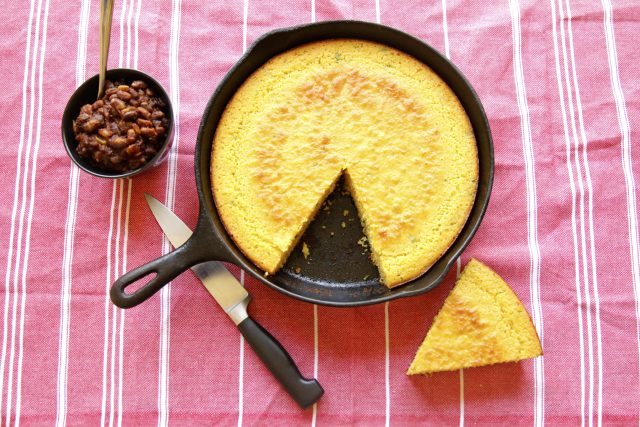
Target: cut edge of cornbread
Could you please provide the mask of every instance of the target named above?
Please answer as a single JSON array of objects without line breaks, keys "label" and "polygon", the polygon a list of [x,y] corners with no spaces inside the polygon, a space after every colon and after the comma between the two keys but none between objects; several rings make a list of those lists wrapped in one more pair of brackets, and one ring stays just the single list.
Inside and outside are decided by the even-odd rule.
[{"label": "cut edge of cornbread", "polygon": [[[416,265],[411,268],[404,267],[402,272],[403,276],[399,278],[391,278],[389,272],[384,267],[379,258],[378,253],[372,242],[371,235],[364,213],[367,210],[362,208],[360,201],[357,195],[357,191],[351,179],[348,168],[342,172],[345,178],[345,184],[356,206],[356,210],[362,226],[364,234],[367,238],[371,247],[370,258],[376,267],[380,275],[380,282],[389,288],[393,288],[404,284],[422,276],[437,262],[444,256],[458,238],[464,228],[475,203],[469,204],[462,226],[459,228],[457,233],[443,250],[438,258],[429,264],[424,264]],[[473,195],[474,202],[477,194],[477,185]],[[476,175],[480,164],[476,161]]]},{"label": "cut edge of cornbread", "polygon": [[335,177],[330,185],[319,199],[316,204],[311,215],[306,220],[302,225],[300,229],[297,233],[292,243],[288,248],[286,252],[283,252],[281,259],[273,271],[266,271],[270,274],[275,274],[283,265],[287,260],[294,249],[297,245],[307,229],[308,229],[309,225],[316,217],[323,204],[328,197],[334,190],[337,183],[344,173],[343,169]]},{"label": "cut edge of cornbread", "polygon": [[[349,193],[356,207],[356,211],[360,221],[364,234],[369,242],[371,241],[366,219],[363,214],[364,210],[361,205],[349,174],[348,170],[343,171],[345,186]],[[381,267],[377,252],[371,246],[370,255],[370,259],[376,267],[379,273],[381,283],[390,288],[394,286],[394,285],[388,283],[385,273]]]},{"label": "cut edge of cornbread", "polygon": [[522,302],[504,280],[490,268],[476,259],[471,259],[466,266],[436,317],[407,371],[407,375],[423,374],[518,361],[543,355],[538,335],[531,319]]},{"label": "cut edge of cornbread", "polygon": [[[301,226],[292,242],[288,247],[286,251],[282,252],[279,260],[275,267],[271,268],[259,259],[253,257],[244,250],[242,246],[237,245],[241,252],[255,264],[264,271],[266,276],[274,274],[279,271],[297,245],[307,229],[309,225],[316,217],[323,204],[328,197],[334,190],[337,183],[343,174],[343,169],[333,179],[330,186],[328,186],[324,193],[319,197],[313,209],[312,213]],[[217,195],[214,186],[214,203],[223,224],[225,224],[224,213],[217,205]],[[235,237],[231,229],[225,225],[226,230],[235,242]],[[214,171],[213,166],[210,172],[213,180]]]}]

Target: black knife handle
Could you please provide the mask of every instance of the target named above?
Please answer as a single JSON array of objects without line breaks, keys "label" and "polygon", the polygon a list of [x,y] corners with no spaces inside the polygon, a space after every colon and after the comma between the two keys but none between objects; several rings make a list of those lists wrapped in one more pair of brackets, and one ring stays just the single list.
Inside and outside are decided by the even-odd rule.
[{"label": "black knife handle", "polygon": [[254,320],[249,317],[237,325],[242,334],[258,356],[291,396],[303,409],[308,407],[317,401],[323,395],[324,391],[322,387],[316,379],[307,379],[303,377],[295,363],[287,352],[274,337]]}]

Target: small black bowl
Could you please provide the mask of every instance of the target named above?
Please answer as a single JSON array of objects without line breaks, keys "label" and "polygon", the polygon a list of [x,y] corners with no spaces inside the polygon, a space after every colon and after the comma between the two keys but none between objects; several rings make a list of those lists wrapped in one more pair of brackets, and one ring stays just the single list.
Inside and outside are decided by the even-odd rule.
[{"label": "small black bowl", "polygon": [[71,159],[79,168],[92,175],[103,178],[121,178],[134,176],[159,165],[166,157],[174,139],[174,119],[172,107],[169,97],[163,88],[157,81],[146,74],[137,70],[121,68],[107,70],[106,75],[107,80],[114,82],[119,80],[129,83],[135,80],[143,80],[156,96],[163,100],[166,105],[165,117],[168,121],[167,131],[156,155],[141,167],[125,172],[111,172],[100,169],[91,164],[89,160],[80,156],[76,151],[77,144],[73,130],[73,122],[77,117],[83,105],[95,102],[98,90],[99,76],[95,75],[78,87],[72,95],[67,104],[62,117],[62,137],[66,151]]}]

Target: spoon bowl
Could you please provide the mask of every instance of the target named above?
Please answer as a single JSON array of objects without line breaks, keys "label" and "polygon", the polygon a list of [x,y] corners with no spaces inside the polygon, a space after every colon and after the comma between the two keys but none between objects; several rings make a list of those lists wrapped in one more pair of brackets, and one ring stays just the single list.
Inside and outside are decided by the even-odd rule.
[{"label": "spoon bowl", "polygon": [[113,82],[122,81],[129,84],[135,80],[142,80],[166,105],[164,110],[168,123],[164,137],[158,145],[156,154],[146,163],[138,168],[123,172],[109,172],[94,166],[89,159],[80,156],[76,150],[78,144],[75,139],[73,128],[73,121],[78,117],[81,107],[86,104],[91,104],[95,102],[99,87],[99,75],[93,76],[77,88],[66,105],[62,118],[62,137],[65,148],[69,156],[78,167],[88,173],[101,178],[122,178],[134,176],[157,166],[165,159],[173,142],[174,134],[174,117],[170,99],[163,87],[154,79],[147,74],[137,70],[122,68],[118,69],[111,69],[106,71],[106,79]]}]

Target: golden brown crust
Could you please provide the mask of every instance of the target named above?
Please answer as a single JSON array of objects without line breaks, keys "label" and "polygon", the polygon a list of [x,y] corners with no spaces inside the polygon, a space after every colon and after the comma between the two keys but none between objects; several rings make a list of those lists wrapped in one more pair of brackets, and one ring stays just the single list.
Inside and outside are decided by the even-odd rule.
[{"label": "golden brown crust", "polygon": [[408,370],[409,375],[451,370],[522,360],[543,355],[539,339],[532,321],[524,306],[512,289],[491,269],[473,258],[465,268],[455,286],[440,310]]},{"label": "golden brown crust", "polygon": [[444,82],[427,67],[410,56],[385,46],[359,40],[338,39],[313,43],[293,49],[270,60],[247,80],[226,107],[215,136],[212,158],[212,180],[214,196],[223,224],[243,253],[267,272],[274,273],[282,264],[338,176],[346,171],[383,283],[391,287],[408,281],[424,273],[453,243],[464,225],[475,200],[478,175],[477,147],[469,120],[458,100]]}]

